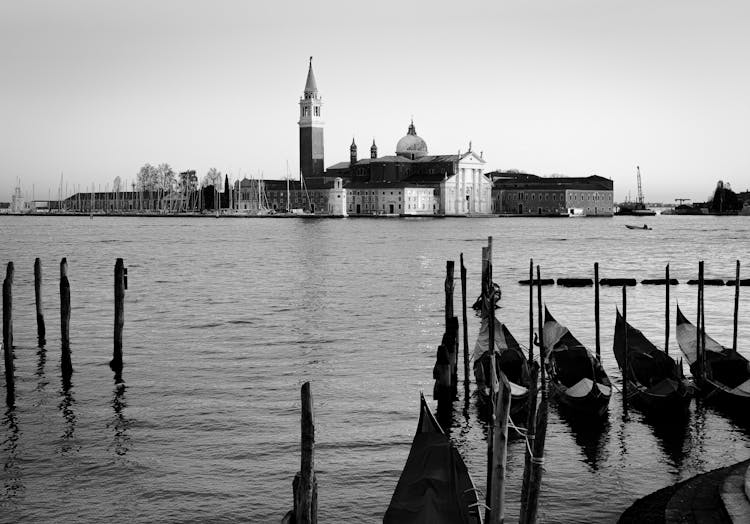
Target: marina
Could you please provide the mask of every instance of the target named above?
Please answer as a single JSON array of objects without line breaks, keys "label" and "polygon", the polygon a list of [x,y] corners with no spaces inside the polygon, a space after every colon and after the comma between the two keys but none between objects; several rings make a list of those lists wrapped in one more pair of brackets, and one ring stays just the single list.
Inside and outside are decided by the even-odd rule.
[{"label": "marina", "polygon": [[[382,521],[405,463],[414,433],[421,389],[430,404],[436,348],[445,330],[445,260],[465,260],[468,298],[480,295],[481,247],[493,236],[493,279],[503,289],[496,313],[527,349],[529,287],[517,283],[529,277],[529,257],[547,274],[593,275],[593,261],[599,261],[599,274],[641,280],[663,278],[665,265],[670,263],[670,277],[685,282],[695,277],[698,260],[706,260],[706,278],[736,279],[735,261],[745,256],[741,239],[750,233],[741,218],[665,217],[649,237],[621,237],[623,220],[570,222],[539,219],[423,219],[412,221],[245,221],[64,217],[51,221],[2,216],[4,254],[15,263],[13,307],[17,408],[4,411],[2,429],[2,503],[13,520],[48,521],[68,514],[87,521],[108,518],[138,522],[173,519],[279,521],[292,505],[291,482],[299,467],[299,385],[309,380],[315,393],[316,465],[319,522]],[[600,287],[602,365],[614,386],[607,414],[596,424],[584,423],[550,403],[538,518],[540,522],[614,522],[637,499],[688,478],[747,459],[750,430],[745,422],[711,404],[692,399],[684,419],[668,424],[638,409],[622,411],[622,378],[613,353],[615,308],[622,305],[621,287]],[[487,431],[472,381],[467,404],[460,382],[448,434],[482,494],[486,486]],[[594,289],[545,286],[543,300],[584,345],[595,347]],[[664,286],[637,285],[627,289],[627,319],[655,341],[664,335]],[[123,338],[123,386],[116,385],[112,369],[112,266],[116,258],[124,258],[128,271]],[[715,340],[732,341],[734,286],[705,287],[705,324]],[[71,303],[69,340],[73,371],[69,389],[61,379],[59,301],[55,263],[67,255]],[[505,486],[507,519],[519,514],[525,443],[509,431]],[[33,268],[37,256],[44,262],[45,353],[38,350]],[[694,317],[697,286],[678,285],[671,288],[671,305]],[[467,317],[469,342],[477,338],[481,321],[470,309]],[[741,355],[750,330],[740,314],[737,339]],[[683,240],[690,238],[696,255],[685,256]],[[740,294],[739,311],[748,311],[748,296]],[[460,310],[456,290],[454,316]]]}]

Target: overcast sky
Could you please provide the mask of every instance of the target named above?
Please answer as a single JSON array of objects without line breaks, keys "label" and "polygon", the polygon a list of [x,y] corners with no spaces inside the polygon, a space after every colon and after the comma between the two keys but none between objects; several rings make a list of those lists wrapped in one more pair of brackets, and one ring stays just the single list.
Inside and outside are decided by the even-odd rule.
[{"label": "overcast sky", "polygon": [[116,175],[131,182],[143,163],[168,163],[176,170],[196,169],[201,178],[211,166],[236,176],[285,177],[287,161],[292,174],[298,174],[298,108],[310,55],[324,104],[326,166],[348,159],[352,137],[357,141],[360,156],[367,156],[374,137],[381,155],[394,153],[396,141],[405,134],[411,117],[432,154],[452,154],[469,146],[484,153],[488,169],[517,169],[542,175],[600,175],[614,179],[616,201],[636,194],[636,166],[640,164],[646,200],[670,202],[677,198],[706,199],[720,178],[740,191],[750,187],[750,4],[745,0],[719,2],[563,0],[477,2],[329,1],[302,2],[280,1],[27,1],[0,3],[0,201],[9,199],[18,176],[28,197],[56,197],[62,174],[67,188],[111,185]]}]

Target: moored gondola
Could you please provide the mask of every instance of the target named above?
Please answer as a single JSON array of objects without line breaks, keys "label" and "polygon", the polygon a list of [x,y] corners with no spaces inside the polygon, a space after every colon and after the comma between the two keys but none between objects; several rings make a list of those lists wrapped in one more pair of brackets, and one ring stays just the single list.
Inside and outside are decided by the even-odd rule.
[{"label": "moored gondola", "polygon": [[698,350],[698,336],[696,327],[685,317],[678,306],[676,334],[678,345],[688,361],[692,375],[700,393],[705,398],[730,409],[750,407],[750,362],[743,355],[729,347],[725,347],[709,336],[705,334],[705,370],[701,370],[701,361]]},{"label": "moored gondola", "polygon": [[[496,372],[494,376],[499,376],[499,371],[503,372],[510,382],[511,392],[511,417],[521,413],[526,410],[531,378],[529,363],[519,344],[505,325],[494,317],[494,347]],[[473,355],[473,368],[479,396],[488,405],[493,386],[492,382],[489,333],[490,324],[488,316],[483,316]],[[520,419],[514,419],[517,423]]]},{"label": "moored gondola", "polygon": [[550,391],[561,404],[581,414],[601,416],[607,409],[611,395],[612,387],[610,380],[598,359],[570,333],[568,329],[555,320],[545,306],[544,339],[544,346],[546,350],[545,363],[548,374]]},{"label": "moored gondola", "polygon": [[[623,380],[627,380],[629,394],[636,405],[647,411],[656,411],[666,414],[676,414],[686,412],[693,393],[682,377],[674,360],[665,353],[656,348],[643,334],[640,330],[634,328],[624,320],[618,309],[616,313],[616,320],[614,342],[614,353],[623,376]],[[626,339],[627,341],[627,366],[626,363]]]},{"label": "moored gondola", "polygon": [[384,524],[453,524],[481,524],[482,520],[476,490],[463,459],[445,434],[428,407],[423,395],[420,395],[420,416],[417,430],[406,462],[383,520]]}]

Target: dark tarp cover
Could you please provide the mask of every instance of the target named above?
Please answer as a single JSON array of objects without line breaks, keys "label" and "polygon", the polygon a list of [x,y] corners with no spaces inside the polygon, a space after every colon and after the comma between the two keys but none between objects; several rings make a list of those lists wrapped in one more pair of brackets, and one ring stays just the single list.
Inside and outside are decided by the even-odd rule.
[{"label": "dark tarp cover", "polygon": [[481,524],[477,507],[468,508],[470,504],[475,504],[477,500],[475,489],[463,459],[435,420],[422,396],[420,418],[418,428],[412,443],[410,452],[383,520],[384,524],[461,524]]}]

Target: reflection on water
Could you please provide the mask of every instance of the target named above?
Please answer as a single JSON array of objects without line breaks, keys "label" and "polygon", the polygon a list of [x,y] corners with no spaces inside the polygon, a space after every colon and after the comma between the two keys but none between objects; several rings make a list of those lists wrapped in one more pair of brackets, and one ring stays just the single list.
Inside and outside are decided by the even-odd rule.
[{"label": "reflection on water", "polygon": [[608,415],[597,417],[585,416],[565,408],[561,403],[553,403],[557,408],[557,413],[561,420],[570,427],[571,434],[576,444],[582,451],[585,463],[595,472],[599,469],[600,463],[607,460],[607,448],[611,427]]},{"label": "reflection on water", "polygon": [[690,447],[690,443],[686,443],[686,439],[689,434],[689,427],[691,420],[690,413],[681,411],[674,416],[665,417],[664,415],[643,414],[642,422],[650,428],[656,438],[661,449],[668,459],[671,467],[678,469],[682,467],[683,461]]},{"label": "reflection on water", "polygon": [[6,410],[2,419],[3,433],[3,440],[0,446],[3,454],[3,496],[0,502],[0,507],[3,507],[7,502],[15,506],[15,498],[23,494],[24,490],[24,486],[22,480],[22,471],[17,462],[17,458],[20,433],[15,409],[11,407]]},{"label": "reflection on water", "polygon": [[127,406],[125,395],[126,386],[120,382],[115,387],[111,403],[114,414],[111,420],[106,426],[114,431],[112,448],[117,456],[125,456],[129,450],[130,444],[130,437],[128,433],[130,422],[125,416],[123,411]]},{"label": "reflection on water", "polygon": [[46,377],[45,373],[46,355],[46,351],[44,347],[39,347],[37,351],[37,366],[35,374],[38,379],[36,389],[38,392],[42,392],[49,382]]},{"label": "reflection on water", "polygon": [[60,391],[61,397],[58,407],[64,419],[64,430],[61,436],[60,446],[60,450],[63,455],[72,451],[79,451],[79,447],[75,440],[76,419],[76,415],[73,409],[75,402],[72,391],[73,387],[70,376],[63,376],[61,380],[62,386]]}]

